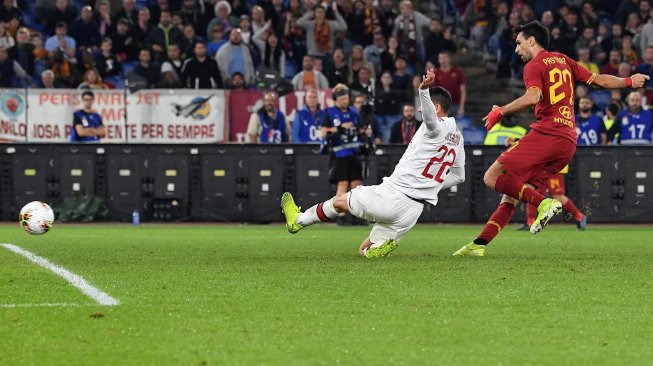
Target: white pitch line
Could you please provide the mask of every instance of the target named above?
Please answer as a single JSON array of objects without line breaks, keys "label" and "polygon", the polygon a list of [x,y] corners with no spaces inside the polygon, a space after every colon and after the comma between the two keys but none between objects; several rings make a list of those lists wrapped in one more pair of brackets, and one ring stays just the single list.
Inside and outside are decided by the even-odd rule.
[{"label": "white pitch line", "polygon": [[80,306],[79,304],[69,303],[37,303],[35,304],[0,304],[0,308],[11,308],[32,307],[75,307]]},{"label": "white pitch line", "polygon": [[86,295],[96,301],[99,305],[112,306],[118,305],[119,301],[106,293],[88,283],[84,278],[71,272],[60,266],[58,266],[43,258],[12,244],[5,243],[0,245],[13,252],[25,257],[34,263],[49,270],[63,278]]}]

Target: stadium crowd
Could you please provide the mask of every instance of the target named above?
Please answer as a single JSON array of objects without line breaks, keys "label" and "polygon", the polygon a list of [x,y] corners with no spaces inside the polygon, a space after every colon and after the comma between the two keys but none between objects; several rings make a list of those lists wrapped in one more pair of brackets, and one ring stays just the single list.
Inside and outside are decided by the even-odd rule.
[{"label": "stadium crowd", "polygon": [[[638,72],[653,76],[653,8],[650,0],[565,0],[432,0],[421,2],[382,0],[98,0],[3,0],[0,10],[0,87],[80,88],[93,90],[138,85],[151,88],[234,89],[269,88],[271,83],[262,81],[261,75],[275,75],[274,85],[297,90],[332,88],[343,82],[356,95],[368,96],[362,102],[373,106],[373,133],[377,141],[410,141],[413,119],[419,120],[416,89],[425,68],[437,68],[438,83],[450,91],[453,99],[452,115],[464,115],[467,93],[464,70],[452,63],[450,55],[460,46],[484,56],[485,62],[496,64],[496,76],[520,83],[523,66],[516,53],[510,27],[538,19],[551,31],[551,49],[570,55],[591,71],[623,76]],[[653,99],[651,89],[639,90],[638,96],[596,90],[579,84],[576,91],[577,103],[586,95],[592,103],[592,112],[606,119],[605,131],[615,130],[609,121],[616,115],[646,110]],[[606,141],[620,142],[619,133],[612,133]],[[645,136],[638,136],[650,143],[650,121]],[[288,124],[286,142],[295,136]],[[405,104],[412,106],[415,112],[406,111]]]}]

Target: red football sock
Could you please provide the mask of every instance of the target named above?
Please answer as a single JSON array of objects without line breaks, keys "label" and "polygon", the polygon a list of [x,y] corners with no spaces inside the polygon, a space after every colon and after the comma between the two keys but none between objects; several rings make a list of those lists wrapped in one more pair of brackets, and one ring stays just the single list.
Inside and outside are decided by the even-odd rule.
[{"label": "red football sock", "polygon": [[537,209],[534,205],[526,204],[526,209],[527,225],[531,226],[534,222],[536,218],[537,214]]},{"label": "red football sock", "polygon": [[479,244],[486,245],[508,224],[514,213],[515,207],[512,203],[504,202],[499,205],[486,224],[482,232],[474,242],[474,243]]},{"label": "red football sock", "polygon": [[495,190],[526,203],[531,204],[537,207],[545,197],[533,189],[527,186],[514,177],[511,177],[505,174],[501,174],[498,178],[495,185]]},{"label": "red football sock", "polygon": [[572,200],[568,200],[563,206],[563,209],[567,212],[571,214],[572,214],[576,221],[581,221],[583,217],[583,215],[580,211],[575,205]]}]

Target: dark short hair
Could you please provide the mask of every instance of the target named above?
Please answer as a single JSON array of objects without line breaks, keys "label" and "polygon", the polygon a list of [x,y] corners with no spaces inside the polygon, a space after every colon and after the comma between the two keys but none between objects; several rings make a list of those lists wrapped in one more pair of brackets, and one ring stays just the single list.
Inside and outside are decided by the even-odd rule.
[{"label": "dark short hair", "polygon": [[440,86],[435,86],[430,92],[431,98],[434,104],[439,104],[441,108],[444,113],[448,113],[451,107],[452,101],[450,92],[446,89]]},{"label": "dark short hair", "polygon": [[86,91],[85,91],[81,94],[82,98],[82,99],[86,96],[91,96],[93,98],[95,97],[93,92],[89,90],[88,90]]},{"label": "dark short hair", "polygon": [[614,103],[610,103],[607,107],[607,109],[611,114],[615,115],[620,112],[620,107],[618,104]]},{"label": "dark short hair", "polygon": [[587,96],[583,96],[579,98],[579,103],[580,101],[580,100],[585,99],[589,100],[592,104],[594,103],[591,97],[590,97],[586,95]]},{"label": "dark short hair", "polygon": [[517,26],[514,30],[513,34],[516,38],[519,33],[523,33],[525,39],[532,37],[534,37],[536,41],[539,45],[545,49],[548,49],[550,36],[547,28],[538,21],[533,21],[526,24]]}]

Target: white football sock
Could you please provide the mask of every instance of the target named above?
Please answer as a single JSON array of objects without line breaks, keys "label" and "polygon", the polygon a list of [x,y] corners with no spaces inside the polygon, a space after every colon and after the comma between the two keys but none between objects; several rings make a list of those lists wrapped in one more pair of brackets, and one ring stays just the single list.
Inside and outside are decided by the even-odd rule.
[{"label": "white football sock", "polygon": [[[336,217],[338,214],[333,204],[334,197],[325,202],[313,206],[298,216],[297,221],[298,224],[304,227],[323,221],[327,221]],[[320,217],[323,213],[322,220]]]}]

